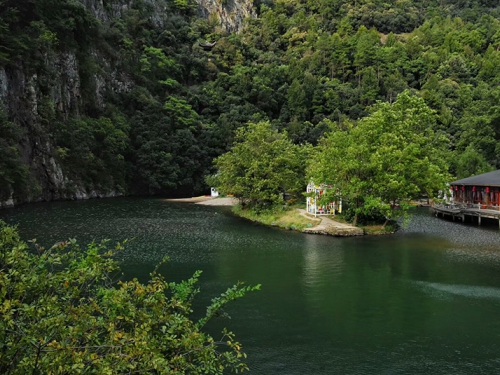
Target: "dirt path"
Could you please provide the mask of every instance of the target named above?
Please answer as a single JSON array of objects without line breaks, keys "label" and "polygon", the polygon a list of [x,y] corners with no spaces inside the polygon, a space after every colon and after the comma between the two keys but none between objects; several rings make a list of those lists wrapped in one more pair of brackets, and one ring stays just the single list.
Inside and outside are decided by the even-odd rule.
[{"label": "dirt path", "polygon": [[237,204],[238,204],[238,200],[234,198],[228,197],[224,197],[222,198],[215,198],[208,200],[197,202],[196,204],[204,205],[219,206],[233,206]]},{"label": "dirt path", "polygon": [[166,201],[172,202],[189,203],[193,203],[202,205],[221,206],[232,206],[238,203],[237,199],[229,197],[219,198],[214,198],[210,196],[199,196],[201,197],[184,198],[170,199],[166,199]]},{"label": "dirt path", "polygon": [[[320,225],[319,224],[311,228],[307,228],[302,231],[308,233],[320,234],[336,236],[359,236],[364,235],[363,230],[354,226],[347,224],[338,222],[331,219],[325,216],[322,216],[317,218],[321,219]],[[314,217],[308,214],[304,209],[298,209],[301,215],[310,219]]]}]

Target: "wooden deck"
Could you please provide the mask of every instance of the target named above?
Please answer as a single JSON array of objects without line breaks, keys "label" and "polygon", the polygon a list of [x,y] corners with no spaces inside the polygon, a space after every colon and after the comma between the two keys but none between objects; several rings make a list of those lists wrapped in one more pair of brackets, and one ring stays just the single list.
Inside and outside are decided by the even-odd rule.
[{"label": "wooden deck", "polygon": [[484,218],[494,219],[499,221],[499,228],[500,226],[500,211],[497,207],[493,207],[483,208],[477,204],[469,205],[447,204],[440,204],[432,207],[434,212],[437,217],[440,213],[442,217],[448,216],[451,217],[455,220],[455,218],[460,218],[462,222],[465,222],[467,217],[474,218],[472,217],[477,217],[478,224],[481,225],[481,219]]}]

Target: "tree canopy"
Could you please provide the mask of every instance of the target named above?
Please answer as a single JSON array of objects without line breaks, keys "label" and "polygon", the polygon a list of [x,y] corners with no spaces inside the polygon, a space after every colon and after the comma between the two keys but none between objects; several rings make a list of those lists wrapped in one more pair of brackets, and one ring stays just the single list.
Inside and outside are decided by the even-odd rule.
[{"label": "tree canopy", "polygon": [[230,151],[215,160],[215,165],[218,171],[214,179],[216,187],[221,193],[233,195],[241,201],[254,207],[268,207],[284,203],[284,193],[299,194],[304,187],[305,155],[307,148],[294,145],[287,137],[286,133],[280,133],[272,128],[270,122],[260,122],[253,124],[249,124],[247,129],[241,128],[237,131],[235,143]]},{"label": "tree canopy", "polygon": [[[370,214],[375,210],[381,213],[388,219],[405,213],[407,205],[411,200],[419,197],[424,194],[431,198],[444,187],[449,178],[448,172],[448,139],[443,134],[434,132],[436,119],[435,112],[426,105],[423,99],[406,91],[399,95],[394,103],[378,103],[372,107],[372,113],[355,124],[351,123],[343,124],[347,129],[335,128],[322,139],[315,151],[308,168],[309,177],[315,181],[334,185],[349,202],[356,214]],[[394,209],[398,204],[399,210]]]}]

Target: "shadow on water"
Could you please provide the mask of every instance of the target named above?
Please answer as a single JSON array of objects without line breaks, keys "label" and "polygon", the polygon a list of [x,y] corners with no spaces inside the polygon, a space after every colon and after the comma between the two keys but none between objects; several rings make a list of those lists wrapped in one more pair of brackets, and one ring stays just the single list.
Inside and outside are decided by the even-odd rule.
[{"label": "shadow on water", "polygon": [[198,268],[204,271],[200,283],[202,291],[196,307],[206,306],[211,298],[239,280],[252,284],[261,283],[263,291],[251,294],[227,308],[233,320],[214,321],[209,328],[214,332],[226,325],[236,334],[246,349],[253,374],[492,374],[500,372],[500,324],[498,318],[500,307],[500,234],[498,228],[453,222],[435,218],[425,209],[417,209],[408,227],[394,235],[377,237],[343,238],[309,235],[256,225],[235,217],[225,208],[170,203],[157,199],[121,199],[27,205],[16,209],[0,211],[0,218],[10,223],[17,223],[24,238],[34,238],[46,245],[74,236],[82,243],[109,238],[113,241],[135,238],[121,255],[126,276],[146,280],[154,265],[167,255],[172,260],[162,269],[168,279],[176,281],[187,278]]}]

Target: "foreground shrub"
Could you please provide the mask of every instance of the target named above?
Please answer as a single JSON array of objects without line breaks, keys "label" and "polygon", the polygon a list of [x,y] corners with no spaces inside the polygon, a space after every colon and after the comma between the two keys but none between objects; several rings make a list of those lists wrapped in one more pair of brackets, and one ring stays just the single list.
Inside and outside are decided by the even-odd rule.
[{"label": "foreground shrub", "polygon": [[119,244],[111,251],[104,243],[92,243],[82,250],[74,240],[59,243],[47,250],[34,244],[34,251],[29,251],[27,244],[21,241],[16,229],[0,221],[0,374],[209,374],[221,374],[225,369],[240,372],[248,368],[241,360],[246,357],[232,333],[224,330],[219,341],[203,331],[205,324],[223,309],[226,303],[260,287],[244,287],[239,284],[230,288],[218,298],[214,298],[204,317],[196,322],[191,319],[193,298],[197,294],[196,283],[201,272],[197,271],[189,280],[178,283],[168,282],[155,270],[146,286],[135,280],[124,282],[116,280],[121,273],[113,257],[123,246]]}]

